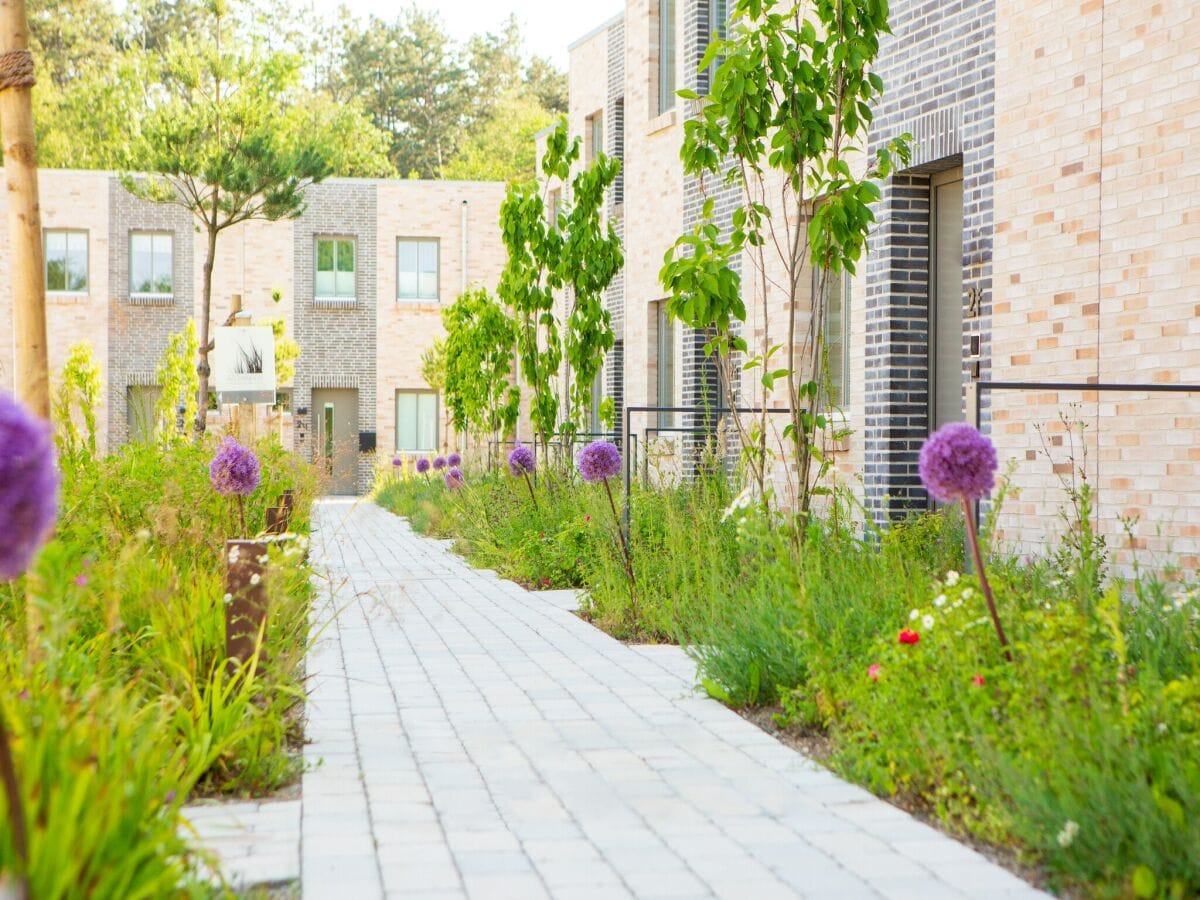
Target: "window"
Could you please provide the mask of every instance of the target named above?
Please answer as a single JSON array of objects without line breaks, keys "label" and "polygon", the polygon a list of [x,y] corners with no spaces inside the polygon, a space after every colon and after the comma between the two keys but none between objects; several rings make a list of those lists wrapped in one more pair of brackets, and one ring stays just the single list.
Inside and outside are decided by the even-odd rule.
[{"label": "window", "polygon": [[439,243],[435,240],[399,239],[398,244],[398,253],[397,298],[403,300],[439,300]]},{"label": "window", "polygon": [[675,38],[675,0],[659,0],[659,23],[658,115],[664,114],[675,107],[675,69],[676,65]]},{"label": "window", "polygon": [[[709,0],[708,40],[723,40],[727,38],[729,33],[729,5],[728,0]],[[724,56],[718,56],[711,64],[707,73],[707,86],[711,85],[717,69],[724,60]]]},{"label": "window", "polygon": [[598,153],[603,152],[604,146],[604,131],[603,114],[600,110],[586,118],[586,125],[588,138],[587,155],[587,161],[589,162],[595,159]]},{"label": "window", "polygon": [[414,452],[435,451],[438,445],[438,395],[431,391],[396,391],[396,450]]},{"label": "window", "polygon": [[[667,312],[667,300],[656,302],[657,380],[657,406],[673,406],[675,395],[675,347],[673,322]],[[669,428],[674,426],[674,417],[672,413],[659,411],[658,416],[658,428]]]},{"label": "window", "polygon": [[47,292],[62,293],[85,293],[88,289],[88,234],[82,231],[66,231],[46,230],[45,235],[45,284]]},{"label": "window", "polygon": [[345,238],[318,238],[316,248],[317,259],[316,264],[315,297],[323,299],[341,299],[352,300],[356,298],[355,266],[356,249],[354,240]]},{"label": "window", "polygon": [[547,199],[547,208],[546,213],[549,226],[555,230],[558,230],[558,222],[562,201],[561,189],[554,189],[549,192]]},{"label": "window", "polygon": [[130,443],[147,443],[154,439],[160,425],[157,408],[163,390],[156,386],[147,386],[129,385],[126,392],[126,420]]},{"label": "window", "polygon": [[[823,341],[825,358],[823,368],[829,391],[829,401],[832,406],[842,407],[849,402],[849,356],[847,347],[849,326],[849,274],[829,272],[824,276],[824,330]],[[815,269],[813,273],[813,297],[819,296],[822,282],[822,271]]]},{"label": "window", "polygon": [[130,275],[130,291],[131,295],[168,296],[173,295],[173,235],[168,233],[133,232],[131,236]]}]

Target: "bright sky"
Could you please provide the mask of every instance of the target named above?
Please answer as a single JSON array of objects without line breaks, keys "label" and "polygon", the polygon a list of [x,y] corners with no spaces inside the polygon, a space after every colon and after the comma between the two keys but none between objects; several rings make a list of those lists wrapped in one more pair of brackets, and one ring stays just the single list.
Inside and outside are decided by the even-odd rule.
[{"label": "bright sky", "polygon": [[[549,57],[565,71],[567,60],[567,45],[617,14],[624,8],[624,0],[417,0],[417,6],[437,11],[451,34],[460,41],[475,33],[498,30],[510,13],[515,13],[522,26],[527,52]],[[315,0],[317,8],[334,12],[343,1],[355,16],[373,14],[386,19],[394,18],[401,5],[397,0]]]}]

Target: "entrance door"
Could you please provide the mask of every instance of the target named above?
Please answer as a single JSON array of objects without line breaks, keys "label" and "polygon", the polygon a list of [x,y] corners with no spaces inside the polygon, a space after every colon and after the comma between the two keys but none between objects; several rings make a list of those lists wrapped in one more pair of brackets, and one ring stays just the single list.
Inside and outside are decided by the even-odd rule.
[{"label": "entrance door", "polygon": [[931,180],[930,263],[930,430],[964,419],[963,384],[963,186],[961,169],[934,176]]},{"label": "entrance door", "polygon": [[328,488],[329,493],[352,495],[358,493],[358,395],[355,389],[315,389],[312,394],[315,445],[313,458],[329,479]]}]

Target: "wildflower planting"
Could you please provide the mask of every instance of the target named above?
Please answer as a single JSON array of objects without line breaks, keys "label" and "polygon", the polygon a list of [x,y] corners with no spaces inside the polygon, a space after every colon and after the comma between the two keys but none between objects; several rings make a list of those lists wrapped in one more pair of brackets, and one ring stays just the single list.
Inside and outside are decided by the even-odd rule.
[{"label": "wildflower planting", "polygon": [[1040,868],[1053,888],[1094,897],[1184,897],[1200,888],[1200,588],[1146,576],[1131,583],[1108,578],[1082,594],[1057,547],[1047,547],[1046,560],[1016,560],[974,527],[974,502],[993,492],[997,459],[988,439],[962,425],[933,436],[921,458],[927,489],[949,505],[881,530],[865,520],[848,493],[834,491],[824,515],[799,518],[762,502],[744,502],[721,473],[658,489],[634,482],[627,546],[613,532],[619,502],[592,484],[589,449],[580,452],[578,469],[541,466],[535,484],[524,470],[469,473],[470,490],[452,491],[418,477],[381,483],[378,500],[428,534],[454,537],[471,561],[532,587],[582,588],[581,614],[623,640],[680,642],[697,661],[699,680],[711,695],[736,708],[765,707],[787,731],[826,735],[829,766],[949,828],[1007,849],[1015,858]]},{"label": "wildflower planting", "polygon": [[[41,898],[85,896],[153,897],[178,894],[205,875],[206,861],[191,848],[179,810],[198,795],[266,795],[298,775],[299,708],[310,589],[304,551],[309,506],[317,488],[313,473],[271,438],[250,447],[214,441],[131,444],[105,459],[83,450],[61,456],[57,469],[47,430],[6,397],[0,397],[0,521],[3,572],[0,587],[0,762],[4,777],[0,870],[27,884],[29,895]],[[294,493],[292,532],[271,542],[262,576],[270,600],[257,651],[242,665],[227,661],[224,540],[262,532],[269,508],[286,489]]]}]

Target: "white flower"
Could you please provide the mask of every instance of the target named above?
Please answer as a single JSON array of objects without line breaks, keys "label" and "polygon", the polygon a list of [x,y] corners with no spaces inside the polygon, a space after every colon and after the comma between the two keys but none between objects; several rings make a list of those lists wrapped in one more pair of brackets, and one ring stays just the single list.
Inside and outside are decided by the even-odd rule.
[{"label": "white flower", "polygon": [[1072,820],[1068,820],[1064,825],[1062,829],[1057,836],[1057,842],[1061,847],[1066,848],[1072,844],[1079,831],[1079,825]]},{"label": "white flower", "polygon": [[136,531],[136,538],[140,541],[148,541],[151,537],[151,533],[149,529],[143,528]]},{"label": "white flower", "polygon": [[732,516],[738,511],[748,508],[754,502],[754,494],[752,486],[746,486],[734,499],[726,510],[722,514],[721,521],[724,522]]},{"label": "white flower", "polygon": [[947,599],[945,594],[939,594],[933,601],[934,605],[939,608],[943,607],[946,603]]},{"label": "white flower", "polygon": [[254,573],[250,579],[250,585],[255,586],[259,584],[261,580],[259,573]]},{"label": "white flower", "polygon": [[963,589],[961,596],[965,600],[969,600],[973,595],[973,591],[969,586]]},{"label": "white flower", "polygon": [[922,624],[925,629],[931,629],[934,625],[935,620],[932,615],[927,614],[922,617]]},{"label": "white flower", "polygon": [[955,586],[958,582],[960,577],[958,572],[954,570],[950,570],[946,576],[945,582],[947,586]]},{"label": "white flower", "polygon": [[240,547],[236,545],[229,551],[228,560],[231,565],[237,563],[240,555]]},{"label": "white flower", "polygon": [[909,621],[915,621],[919,618],[920,614],[919,610],[914,608],[909,615]]},{"label": "white flower", "polygon": [[1159,734],[1165,734],[1168,729],[1167,723],[1163,722],[1159,722],[1157,725],[1157,730]]},{"label": "white flower", "polygon": [[233,600],[232,594],[226,593],[223,598],[223,603],[228,606]]},{"label": "white flower", "polygon": [[269,563],[269,554],[262,554],[258,559],[259,564],[265,565]]}]

